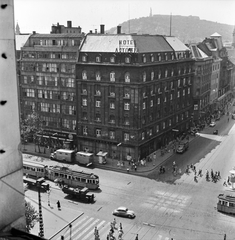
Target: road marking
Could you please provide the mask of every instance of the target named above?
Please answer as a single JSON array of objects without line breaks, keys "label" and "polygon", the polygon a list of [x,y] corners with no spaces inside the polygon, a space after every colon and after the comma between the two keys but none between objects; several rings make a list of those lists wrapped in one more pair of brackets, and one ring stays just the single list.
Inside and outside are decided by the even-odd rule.
[{"label": "road marking", "polygon": [[[77,236],[76,235],[75,239],[79,239],[82,235],[88,231],[88,229],[93,228],[94,224],[95,226],[96,224],[99,220],[100,219],[97,219],[93,222],[86,228]],[[93,219],[92,217],[91,221]]]},{"label": "road marking", "polygon": [[[85,240],[93,234],[95,233],[92,231],[90,231],[87,235],[83,237],[83,240]],[[96,226],[98,230],[101,230],[99,228],[106,222],[104,221],[101,222]],[[100,236],[100,232],[99,231],[99,236]],[[91,239],[91,238],[90,237],[90,239]]]}]

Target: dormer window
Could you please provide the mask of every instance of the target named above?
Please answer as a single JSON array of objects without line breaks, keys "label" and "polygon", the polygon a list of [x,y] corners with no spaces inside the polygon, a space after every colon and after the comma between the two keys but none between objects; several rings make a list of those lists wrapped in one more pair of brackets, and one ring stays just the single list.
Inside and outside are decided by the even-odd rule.
[{"label": "dormer window", "polygon": [[97,63],[101,62],[101,56],[96,56],[96,62],[99,62]]},{"label": "dormer window", "polygon": [[83,55],[82,58],[82,62],[87,62],[87,55]]},{"label": "dormer window", "polygon": [[174,60],[174,55],[175,54],[171,53],[171,59]]},{"label": "dormer window", "polygon": [[161,61],[161,54],[158,54],[158,61]]},{"label": "dormer window", "polygon": [[150,57],[151,62],[154,62],[154,55],[152,53]]},{"label": "dormer window", "polygon": [[125,57],[125,63],[130,63],[130,57]]},{"label": "dormer window", "polygon": [[147,61],[145,54],[143,54],[142,59],[143,59],[143,63],[146,63],[146,59]]},{"label": "dormer window", "polygon": [[115,56],[111,56],[110,59],[110,61],[111,63],[115,63]]},{"label": "dormer window", "polygon": [[166,62],[168,59],[168,55],[169,54],[165,53],[165,58]]}]

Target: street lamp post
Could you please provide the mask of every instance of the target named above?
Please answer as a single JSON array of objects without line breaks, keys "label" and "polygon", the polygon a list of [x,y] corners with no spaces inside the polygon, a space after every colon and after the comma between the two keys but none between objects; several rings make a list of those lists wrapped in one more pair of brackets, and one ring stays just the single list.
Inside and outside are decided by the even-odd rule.
[{"label": "street lamp post", "polygon": [[37,181],[38,194],[38,198],[39,212],[39,235],[40,237],[44,237],[44,230],[43,221],[42,212],[41,197],[40,191],[41,187],[41,181],[39,178]]},{"label": "street lamp post", "polygon": [[[120,151],[119,149],[119,159],[121,162],[122,158],[122,147]],[[121,146],[123,144],[121,142],[117,144],[117,147]]]}]

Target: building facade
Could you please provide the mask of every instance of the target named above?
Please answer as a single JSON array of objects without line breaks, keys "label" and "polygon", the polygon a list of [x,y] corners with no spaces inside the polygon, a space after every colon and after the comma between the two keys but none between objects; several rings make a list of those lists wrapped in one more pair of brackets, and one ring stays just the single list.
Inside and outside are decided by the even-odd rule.
[{"label": "building facade", "polygon": [[166,145],[178,135],[187,130],[190,126],[192,103],[193,62],[189,49],[181,43],[182,49],[178,48],[176,52],[169,42],[180,41],[175,38],[171,40],[160,36],[125,34],[121,34],[119,27],[116,35],[102,34],[102,29],[100,34],[87,34],[80,49],[76,72],[77,84],[77,124],[78,150],[89,151],[97,154],[101,150],[108,153],[110,158],[128,159],[132,158],[136,159],[145,157],[155,150]]},{"label": "building facade", "polygon": [[194,66],[195,70],[195,74],[193,86],[193,117],[194,123],[195,125],[199,125],[204,124],[207,119],[210,115],[210,104],[211,88],[211,84],[212,66],[213,60],[211,56],[207,56],[203,51],[198,48],[196,44],[190,44],[190,48],[192,53],[192,56],[195,61],[195,65]]},{"label": "building facade", "polygon": [[25,44],[21,49],[20,70],[19,82],[20,94],[21,117],[24,119],[35,110],[41,116],[44,132],[43,136],[38,136],[41,144],[49,145],[53,148],[57,148],[61,147],[68,148],[74,148],[76,139],[76,116],[77,112],[76,105],[76,83],[75,70],[80,43],[83,38],[83,34],[69,33],[45,34],[40,34],[34,33],[29,38]]}]

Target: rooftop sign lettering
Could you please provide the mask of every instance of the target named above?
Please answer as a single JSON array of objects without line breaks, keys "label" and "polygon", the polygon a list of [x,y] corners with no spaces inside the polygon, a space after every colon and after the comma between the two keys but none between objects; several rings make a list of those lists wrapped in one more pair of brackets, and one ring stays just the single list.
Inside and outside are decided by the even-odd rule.
[{"label": "rooftop sign lettering", "polygon": [[119,47],[115,49],[115,52],[118,53],[118,52],[121,53],[137,53],[138,51],[138,49],[136,47],[136,41],[134,40],[124,39],[126,40],[119,40],[119,44],[118,42]]}]

